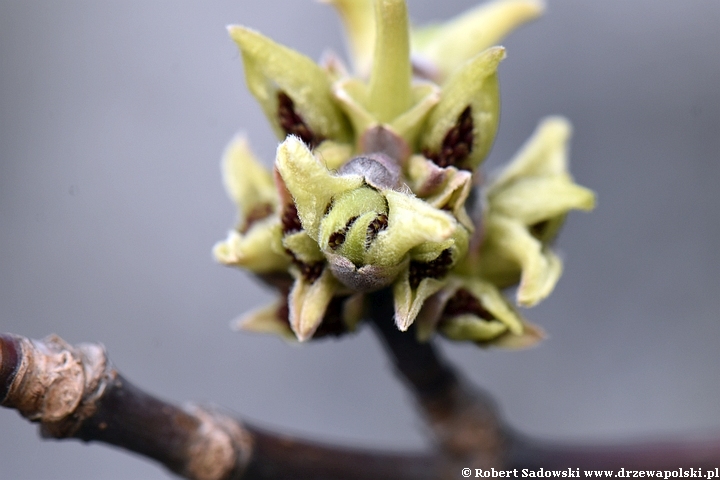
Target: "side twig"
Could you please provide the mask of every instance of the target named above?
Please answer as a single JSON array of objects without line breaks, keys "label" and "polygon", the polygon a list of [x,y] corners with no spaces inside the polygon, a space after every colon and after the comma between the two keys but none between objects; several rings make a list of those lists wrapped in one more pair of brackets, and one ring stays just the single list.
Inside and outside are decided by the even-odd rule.
[{"label": "side twig", "polygon": [[563,444],[528,438],[505,425],[488,395],[472,387],[453,370],[436,350],[432,342],[422,344],[417,342],[412,334],[398,332],[392,320],[392,299],[384,292],[379,292],[371,301],[370,319],[383,343],[399,377],[404,381],[429,425],[440,450],[449,458],[447,478],[457,478],[462,468],[540,469],[591,468],[610,470],[670,469],[685,468],[715,469],[720,463],[720,436],[703,440],[641,441],[601,445]]},{"label": "side twig", "polygon": [[275,434],[247,424],[216,409],[191,405],[180,408],[149,395],[125,380],[110,363],[101,344],[84,344],[74,347],[54,336],[38,341],[11,335],[0,335],[0,405],[17,410],[30,421],[39,423],[44,437],[104,442],[152,458],[184,478],[196,480],[346,479],[353,480],[388,479],[456,479],[463,468],[500,469],[578,469],[625,470],[714,469],[720,462],[720,437],[700,441],[644,442],[609,445],[563,445],[529,439],[504,426],[488,396],[469,386],[436,352],[432,343],[419,345],[411,335],[397,332],[388,315],[389,299],[378,294],[372,303],[371,320],[380,336],[399,376],[404,380],[431,428],[437,447],[432,453],[392,453],[341,448]]},{"label": "side twig", "polygon": [[463,467],[484,468],[499,468],[506,464],[505,453],[508,449],[508,436],[494,405],[489,396],[471,386],[444,361],[431,342],[419,343],[412,332],[400,332],[392,320],[392,299],[386,290],[375,294],[370,303],[372,309],[369,316],[398,374],[410,390],[430,427],[439,449],[452,460],[452,478],[456,478]]}]

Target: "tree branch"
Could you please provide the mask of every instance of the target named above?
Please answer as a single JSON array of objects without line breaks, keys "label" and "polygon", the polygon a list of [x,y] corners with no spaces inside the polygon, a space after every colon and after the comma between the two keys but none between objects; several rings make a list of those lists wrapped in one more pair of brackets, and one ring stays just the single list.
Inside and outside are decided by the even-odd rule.
[{"label": "tree branch", "polygon": [[411,334],[398,332],[388,316],[389,297],[376,293],[371,303],[371,320],[383,341],[397,372],[413,394],[434,435],[438,449],[429,453],[392,453],[341,448],[275,434],[242,422],[216,409],[191,405],[180,408],[149,395],[125,380],[109,362],[103,347],[97,344],[84,344],[73,347],[54,335],[40,341],[9,335],[0,335],[0,405],[17,410],[31,421],[39,423],[43,437],[68,438],[108,443],[154,459],[182,477],[194,480],[373,479],[456,479],[463,468],[536,468],[655,469],[699,468],[714,469],[720,461],[720,438],[692,441],[573,446],[531,440],[504,427],[488,396],[470,387],[438,354],[431,343],[419,344]]},{"label": "tree branch", "polygon": [[0,335],[0,405],[16,409],[29,420],[40,423],[42,436],[61,439],[68,438],[108,443],[154,459],[182,477],[195,480],[266,479],[331,479],[340,478],[356,480],[385,479],[435,479],[440,477],[441,459],[431,454],[393,454],[339,448],[278,435],[250,426],[214,409],[192,406],[180,408],[160,400],[142,391],[123,378],[111,365],[102,346],[95,344],[85,344],[73,347],[54,335],[38,341],[16,336]]}]

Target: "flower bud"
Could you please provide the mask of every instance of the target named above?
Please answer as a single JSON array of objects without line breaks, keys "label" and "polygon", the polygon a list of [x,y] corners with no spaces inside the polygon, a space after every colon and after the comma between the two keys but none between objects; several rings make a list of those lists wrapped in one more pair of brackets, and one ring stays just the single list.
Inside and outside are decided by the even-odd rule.
[{"label": "flower bud", "polygon": [[520,283],[517,292],[517,302],[525,307],[535,305],[550,294],[562,272],[562,262],[550,249],[549,244],[568,212],[574,209],[588,211],[594,208],[595,198],[593,191],[574,183],[567,169],[567,144],[571,130],[568,121],[558,117],[550,117],[541,123],[531,138],[511,162],[489,186],[487,190],[486,233],[475,266],[476,272],[481,276],[492,281],[501,287],[505,287]]},{"label": "flower bud", "polygon": [[285,270],[289,264],[289,258],[283,252],[281,243],[282,235],[279,219],[276,214],[277,206],[277,194],[271,173],[259,163],[251,151],[246,140],[240,136],[236,136],[227,147],[222,162],[222,171],[224,184],[229,195],[236,203],[239,213],[238,228],[229,233],[227,239],[214,247],[213,254],[218,262],[228,265],[246,268],[256,273],[262,274]]},{"label": "flower bud", "polygon": [[526,348],[540,341],[544,336],[541,330],[525,321],[503,296],[493,284],[476,278],[452,276],[443,289],[428,299],[417,321],[417,333],[419,341],[427,341],[436,330],[451,340],[462,341],[471,341],[480,346],[497,346],[509,348]]},{"label": "flower bud", "polygon": [[255,31],[241,26],[229,26],[228,30],[232,39],[236,42],[242,53],[248,87],[260,104],[279,138],[283,139],[290,134],[300,137],[310,147],[316,146],[324,139],[347,141],[350,135],[347,120],[333,100],[330,85],[330,81],[325,71],[309,58],[295,51],[276,43]]},{"label": "flower bud", "polygon": [[495,47],[484,51],[465,64],[451,76],[443,88],[441,100],[431,112],[421,138],[421,148],[425,156],[441,167],[453,166],[457,168],[472,171],[483,161],[492,146],[499,122],[500,104],[497,70],[499,63],[506,55],[503,47]]}]

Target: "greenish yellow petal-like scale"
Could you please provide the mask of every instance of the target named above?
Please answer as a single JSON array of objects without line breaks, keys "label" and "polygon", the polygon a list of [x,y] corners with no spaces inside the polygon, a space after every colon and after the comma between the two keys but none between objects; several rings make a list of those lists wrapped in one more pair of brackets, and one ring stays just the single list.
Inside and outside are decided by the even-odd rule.
[{"label": "greenish yellow petal-like scale", "polygon": [[257,32],[241,26],[229,26],[228,30],[232,39],[236,42],[241,51],[245,68],[246,81],[251,92],[261,105],[267,117],[281,140],[289,133],[294,133],[283,126],[279,113],[281,105],[279,94],[285,94],[291,101],[295,111],[318,139],[323,138],[344,141],[350,140],[350,130],[346,118],[334,101],[332,95],[330,81],[325,71],[309,58],[293,50],[278,44]]},{"label": "greenish yellow petal-like scale", "polygon": [[296,259],[303,263],[310,264],[324,261],[325,258],[316,241],[309,236],[307,232],[303,230],[286,234],[282,239],[282,246],[291,252]]},{"label": "greenish yellow petal-like scale", "polygon": [[320,325],[330,302],[339,289],[339,285],[328,269],[324,269],[320,277],[311,282],[301,276],[297,276],[289,296],[289,322],[299,341],[303,342],[310,339]]},{"label": "greenish yellow petal-like scale", "polygon": [[479,255],[480,261],[477,273],[483,278],[488,279],[501,287],[507,287],[520,282],[517,294],[518,303],[527,307],[535,305],[549,294],[559,278],[562,268],[559,258],[549,253],[536,238],[532,236],[524,225],[512,219],[500,216],[492,216],[487,223],[487,234]]},{"label": "greenish yellow petal-like scale", "polygon": [[390,122],[390,128],[399,135],[414,149],[418,142],[418,138],[425,123],[426,118],[433,108],[441,100],[441,91],[437,86],[428,82],[416,82],[412,88],[412,106]]},{"label": "greenish yellow petal-like scale", "polygon": [[365,312],[365,295],[362,293],[355,293],[346,298],[343,302],[341,314],[342,316],[342,321],[348,331],[355,331],[364,318]]},{"label": "greenish yellow petal-like scale", "polygon": [[378,124],[378,122],[373,114],[367,109],[368,97],[368,88],[365,83],[355,78],[337,81],[333,86],[333,95],[349,119],[352,125],[356,140],[368,129]]},{"label": "greenish yellow petal-like scale", "polygon": [[[426,82],[418,82],[411,87],[411,103],[406,110],[401,112],[395,117],[387,121],[381,120],[377,113],[371,110],[368,86],[357,79],[351,78],[336,82],[333,88],[333,93],[337,101],[350,120],[357,139],[361,140],[362,136],[370,129],[380,126],[388,129],[400,137],[411,147],[415,147],[426,118],[441,97],[439,87]],[[360,142],[356,142],[358,147],[362,146]]]},{"label": "greenish yellow petal-like scale", "polygon": [[278,148],[276,159],[276,165],[288,190],[294,199],[298,214],[304,229],[316,240],[319,232],[320,223],[334,196],[361,187],[364,181],[362,177],[356,175],[348,176],[339,176],[331,174],[328,170],[312,153],[302,141],[295,137],[290,136]]},{"label": "greenish yellow petal-like scale", "polygon": [[416,247],[425,242],[441,242],[450,238],[458,226],[452,216],[431,206],[419,199],[400,192],[389,191],[385,193],[388,204],[388,225],[386,229],[378,234],[375,240],[368,250],[366,258],[368,263],[380,265],[393,265],[399,263],[405,256],[409,250]]},{"label": "greenish yellow petal-like scale", "polygon": [[[454,263],[461,261],[467,252],[468,240],[468,233],[462,226],[458,226],[450,239],[438,243],[426,242],[410,250],[410,262],[407,270],[400,275],[393,286],[393,291],[395,302],[395,314],[396,322],[401,330],[406,330],[415,320],[420,313],[426,300],[435,294],[448,283],[449,279],[448,275]],[[427,323],[419,326],[418,335],[422,339],[425,333],[424,328],[428,327]],[[432,332],[436,323],[437,317],[431,323],[429,327]]]},{"label": "greenish yellow petal-like scale", "polygon": [[449,339],[457,341],[467,341],[486,342],[500,336],[508,330],[507,326],[498,320],[484,320],[470,314],[464,314],[453,318],[443,323],[440,328],[441,333]]},{"label": "greenish yellow petal-like scale", "polygon": [[519,180],[499,191],[492,197],[493,211],[516,218],[524,224],[531,225],[565,214],[571,210],[591,211],[595,205],[595,197],[594,192],[573,182],[567,176],[548,176],[546,177],[533,177]]},{"label": "greenish yellow petal-like scale", "polygon": [[519,350],[533,347],[546,338],[546,335],[543,329],[536,325],[523,320],[523,332],[519,335],[515,335],[508,332],[496,338],[489,342],[477,342],[478,346],[485,348],[490,347],[495,347],[510,350]]},{"label": "greenish yellow petal-like scale", "polygon": [[353,148],[351,144],[342,143],[326,140],[313,150],[313,153],[320,162],[322,164],[330,171],[334,171],[338,169],[352,157],[353,152]]},{"label": "greenish yellow petal-like scale", "polygon": [[225,241],[217,243],[213,249],[213,254],[217,262],[225,265],[245,268],[255,273],[268,273],[286,270],[290,263],[289,257],[282,253],[282,234],[279,220],[276,216],[272,216],[255,223],[246,233],[242,234],[235,230],[231,231]]},{"label": "greenish yellow petal-like scale", "polygon": [[521,178],[525,178],[545,176],[568,176],[568,143],[572,132],[572,128],[568,120],[562,117],[556,116],[543,119],[531,136],[497,177],[493,178],[488,187],[488,196],[492,196],[496,191]]},{"label": "greenish yellow petal-like scale", "polygon": [[506,333],[516,336],[523,334],[523,319],[494,284],[477,278],[450,274],[447,283],[442,289],[427,300],[416,321],[418,341],[427,341],[437,329],[446,336],[454,340],[486,342]]},{"label": "greenish yellow petal-like scale", "polygon": [[513,30],[525,23],[538,17],[544,10],[543,2],[536,0],[497,0],[493,2],[482,4],[441,25],[433,25],[412,31],[413,50],[435,66],[438,72],[438,83],[441,83],[466,61],[488,48],[498,43]]},{"label": "greenish yellow petal-like scale", "polygon": [[497,320],[507,327],[508,331],[515,335],[519,335],[523,332],[522,319],[518,313],[508,302],[497,287],[491,283],[474,278],[470,278],[465,281],[464,285],[493,316]]},{"label": "greenish yellow petal-like scale", "polygon": [[290,327],[287,321],[279,317],[279,312],[284,306],[285,300],[283,299],[272,304],[252,311],[231,322],[231,327],[236,330],[243,330],[257,333],[272,334],[277,335],[288,341],[296,341],[297,337]]},{"label": "greenish yellow petal-like scale", "polygon": [[521,306],[533,306],[550,294],[562,273],[562,262],[550,249],[548,244],[554,237],[568,212],[572,210],[592,210],[595,205],[595,196],[592,191],[575,183],[568,171],[568,143],[571,132],[570,124],[562,117],[549,117],[541,122],[531,137],[511,161],[490,184],[486,190],[485,235],[478,254],[473,257],[472,265],[465,267],[464,272],[472,271],[504,288],[520,281],[516,299]]},{"label": "greenish yellow petal-like scale", "polygon": [[247,139],[243,136],[238,135],[227,146],[222,159],[221,167],[223,181],[228,195],[235,201],[241,216],[241,223],[249,219],[253,220],[254,213],[261,209],[268,216],[277,205],[277,195],[271,172],[259,162],[250,149]]},{"label": "greenish yellow petal-like scale", "polygon": [[419,313],[426,299],[440,290],[447,281],[433,278],[426,278],[420,281],[419,285],[414,288],[410,284],[408,272],[401,274],[393,285],[393,291],[395,314],[395,322],[397,326],[401,331],[405,331],[412,325]]}]

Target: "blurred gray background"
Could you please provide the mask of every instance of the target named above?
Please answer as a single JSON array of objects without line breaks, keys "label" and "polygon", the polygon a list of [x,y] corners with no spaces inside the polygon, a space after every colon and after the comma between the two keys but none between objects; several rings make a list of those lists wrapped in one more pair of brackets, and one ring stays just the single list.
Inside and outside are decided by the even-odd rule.
[{"label": "blurred gray background", "polygon": [[[262,425],[338,443],[397,449],[424,447],[426,441],[408,396],[394,377],[370,329],[352,337],[294,348],[275,338],[230,332],[228,322],[240,313],[271,300],[271,295],[244,273],[215,265],[209,251],[235,221],[235,211],[220,185],[219,157],[227,141],[239,128],[248,133],[257,152],[270,164],[277,142],[245,86],[240,58],[224,27],[232,23],[246,24],[317,59],[327,45],[343,51],[340,24],[329,7],[307,0],[150,1],[0,0],[0,330],[38,338],[54,332],[71,342],[102,341],[117,366],[138,385],[171,401],[212,401]],[[720,187],[720,1],[596,0],[549,0],[547,16],[507,38],[508,59],[501,65],[503,113],[499,136],[487,165],[491,169],[510,157],[545,114],[564,114],[575,124],[571,163],[576,180],[598,191],[599,205],[594,214],[572,214],[558,242],[567,266],[554,295],[526,315],[549,332],[551,338],[536,349],[515,354],[441,342],[441,347],[468,377],[494,394],[511,424],[530,434],[555,439],[602,441],[720,432]],[[40,440],[34,427],[4,408],[0,413],[0,478],[5,479],[167,479],[171,476],[153,463],[105,446]],[[418,23],[448,17],[475,4],[469,0],[446,2],[410,0],[411,17]]]}]

